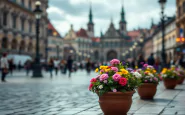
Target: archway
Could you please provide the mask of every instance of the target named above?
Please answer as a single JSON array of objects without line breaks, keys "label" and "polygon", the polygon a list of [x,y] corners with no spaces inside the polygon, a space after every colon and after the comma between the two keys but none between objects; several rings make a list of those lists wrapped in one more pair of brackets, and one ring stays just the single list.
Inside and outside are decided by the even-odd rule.
[{"label": "archway", "polygon": [[17,40],[15,39],[13,39],[11,43],[11,46],[12,50],[16,50],[17,48]]},{"label": "archway", "polygon": [[31,53],[32,53],[33,49],[33,45],[31,41],[28,45],[28,52]]},{"label": "archway", "polygon": [[25,50],[25,41],[23,39],[20,43],[19,51],[22,52]]},{"label": "archway", "polygon": [[7,49],[8,47],[8,39],[6,37],[2,39],[2,48]]},{"label": "archway", "polygon": [[115,58],[117,58],[117,52],[113,50],[112,50],[108,52],[107,55],[107,61],[109,61]]}]

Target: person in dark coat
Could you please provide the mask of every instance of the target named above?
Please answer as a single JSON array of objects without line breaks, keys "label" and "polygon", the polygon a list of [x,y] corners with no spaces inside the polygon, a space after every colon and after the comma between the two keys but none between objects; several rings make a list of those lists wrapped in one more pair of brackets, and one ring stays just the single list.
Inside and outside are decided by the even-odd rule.
[{"label": "person in dark coat", "polygon": [[10,59],[9,62],[9,70],[11,75],[13,75],[13,71],[14,67],[13,59]]},{"label": "person in dark coat", "polygon": [[69,77],[71,77],[72,68],[73,64],[73,61],[71,56],[69,56],[67,62],[67,68],[69,72]]},{"label": "person in dark coat", "polygon": [[150,57],[148,59],[148,64],[154,66],[155,62],[155,60],[153,56],[153,53],[151,53]]},{"label": "person in dark coat", "polygon": [[138,64],[138,68],[142,68],[144,63],[145,63],[145,61],[142,55],[140,55],[138,61],[137,66]]},{"label": "person in dark coat", "polygon": [[50,73],[50,77],[52,77],[53,76],[52,71],[53,73],[54,63],[52,58],[51,57],[48,63],[48,68]]},{"label": "person in dark coat", "polygon": [[90,74],[91,68],[91,64],[90,59],[88,59],[86,64],[86,68],[87,74]]}]

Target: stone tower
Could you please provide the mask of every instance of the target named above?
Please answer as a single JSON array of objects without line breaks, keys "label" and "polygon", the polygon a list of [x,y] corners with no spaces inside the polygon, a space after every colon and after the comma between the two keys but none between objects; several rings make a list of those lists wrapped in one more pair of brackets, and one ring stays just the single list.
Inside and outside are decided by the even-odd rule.
[{"label": "stone tower", "polygon": [[126,35],[127,31],[126,25],[127,23],[125,17],[125,13],[123,5],[122,4],[121,13],[121,19],[119,23],[119,29],[120,33]]},{"label": "stone tower", "polygon": [[94,37],[94,25],[93,21],[92,8],[90,3],[89,19],[89,23],[88,21],[87,28],[89,37]]}]

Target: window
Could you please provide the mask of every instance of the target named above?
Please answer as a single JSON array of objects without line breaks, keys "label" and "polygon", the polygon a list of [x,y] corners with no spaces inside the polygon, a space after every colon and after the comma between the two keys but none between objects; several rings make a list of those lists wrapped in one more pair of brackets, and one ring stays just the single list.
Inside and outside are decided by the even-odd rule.
[{"label": "window", "polygon": [[5,11],[3,14],[3,25],[6,26],[7,24],[7,13]]},{"label": "window", "polygon": [[29,0],[28,6],[29,4],[29,10],[32,10],[32,5],[31,0]]},{"label": "window", "polygon": [[24,28],[25,20],[22,19],[21,26],[21,30],[24,31]]},{"label": "window", "polygon": [[21,5],[24,6],[25,5],[24,0],[21,0]]},{"label": "window", "polygon": [[29,22],[29,31],[31,34],[32,30],[32,24],[33,23]]},{"label": "window", "polygon": [[16,28],[16,20],[17,20],[16,16],[13,15],[12,18],[12,26],[15,30]]},{"label": "window", "polygon": [[178,15],[180,18],[181,12],[181,7],[179,5],[178,10]]},{"label": "window", "polygon": [[183,13],[185,13],[185,2],[183,2]]}]

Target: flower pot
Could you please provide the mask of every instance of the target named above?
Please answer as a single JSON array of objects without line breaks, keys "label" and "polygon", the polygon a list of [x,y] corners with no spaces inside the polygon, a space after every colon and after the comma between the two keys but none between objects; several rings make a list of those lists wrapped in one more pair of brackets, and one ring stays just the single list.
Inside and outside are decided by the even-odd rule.
[{"label": "flower pot", "polygon": [[178,85],[179,84],[182,84],[185,78],[185,77],[181,76],[179,80],[177,80]]},{"label": "flower pot", "polygon": [[167,89],[174,89],[177,84],[177,80],[175,79],[166,78],[162,81],[164,81],[164,85],[166,88]]},{"label": "flower pot", "polygon": [[153,99],[154,95],[156,94],[157,88],[157,84],[149,83],[143,83],[142,85],[138,87],[138,93],[141,99]]},{"label": "flower pot", "polygon": [[126,115],[130,108],[132,103],[132,98],[134,91],[129,91],[131,92],[124,92],[126,93],[118,92],[110,92],[106,93],[101,96],[99,96],[99,103],[101,108],[104,113],[104,115]]}]

